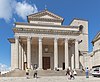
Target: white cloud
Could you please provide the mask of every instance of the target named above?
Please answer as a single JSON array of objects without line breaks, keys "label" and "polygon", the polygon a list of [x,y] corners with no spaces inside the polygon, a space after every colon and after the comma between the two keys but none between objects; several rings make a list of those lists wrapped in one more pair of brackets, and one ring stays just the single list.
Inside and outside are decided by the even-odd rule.
[{"label": "white cloud", "polygon": [[38,10],[35,4],[34,6],[33,6],[29,4],[24,1],[25,2],[20,3],[22,2],[18,2],[16,5],[16,12],[18,16],[23,17],[21,18],[25,20],[26,19],[26,15],[27,16],[30,14],[38,12]]},{"label": "white cloud", "polygon": [[2,64],[0,62],[0,71],[9,71],[10,69],[10,67],[6,66],[8,65]]},{"label": "white cloud", "polygon": [[12,18],[12,9],[11,0],[0,0],[0,18],[2,18],[6,20],[10,20],[8,19]]},{"label": "white cloud", "polygon": [[0,0],[0,18],[6,20],[4,21],[8,21],[14,16],[12,15],[16,14],[23,19],[26,20],[26,16],[30,14],[38,12],[38,10],[36,6],[36,5],[31,6],[33,5],[26,3],[28,2],[22,1],[24,2],[18,2],[14,0]]}]

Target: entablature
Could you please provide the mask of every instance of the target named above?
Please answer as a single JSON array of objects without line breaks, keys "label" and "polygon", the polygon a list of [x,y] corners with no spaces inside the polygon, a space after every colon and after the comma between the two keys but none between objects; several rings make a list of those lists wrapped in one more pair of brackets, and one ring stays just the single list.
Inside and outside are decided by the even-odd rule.
[{"label": "entablature", "polygon": [[64,30],[50,29],[40,29],[36,28],[38,29],[34,28],[13,28],[13,31],[16,33],[29,33],[42,34],[48,34],[61,35],[76,35],[77,36],[81,34],[81,32],[80,31],[68,30]]}]

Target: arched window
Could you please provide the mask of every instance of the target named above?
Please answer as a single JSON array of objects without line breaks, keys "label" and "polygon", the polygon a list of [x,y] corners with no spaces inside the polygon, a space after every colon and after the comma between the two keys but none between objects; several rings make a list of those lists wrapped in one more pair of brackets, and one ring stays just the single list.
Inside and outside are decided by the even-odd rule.
[{"label": "arched window", "polygon": [[81,31],[82,33],[83,29],[83,25],[80,25],[79,27],[79,31]]}]

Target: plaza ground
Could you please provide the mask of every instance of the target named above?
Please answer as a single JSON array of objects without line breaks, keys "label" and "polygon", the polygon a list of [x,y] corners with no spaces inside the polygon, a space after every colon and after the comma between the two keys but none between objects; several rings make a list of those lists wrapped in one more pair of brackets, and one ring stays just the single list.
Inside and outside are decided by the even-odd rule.
[{"label": "plaza ground", "polygon": [[100,78],[89,76],[91,77],[87,78],[84,76],[76,76],[74,80],[69,80],[67,76],[38,76],[38,78],[36,79],[31,77],[30,79],[26,79],[26,77],[0,77],[0,82],[100,82]]}]

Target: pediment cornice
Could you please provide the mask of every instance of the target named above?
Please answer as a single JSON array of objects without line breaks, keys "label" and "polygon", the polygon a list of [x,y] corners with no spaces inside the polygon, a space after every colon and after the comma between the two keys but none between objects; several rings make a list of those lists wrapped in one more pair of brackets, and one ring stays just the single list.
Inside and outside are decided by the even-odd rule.
[{"label": "pediment cornice", "polygon": [[48,10],[45,10],[34,14],[28,15],[28,18],[29,20],[33,18],[39,18],[43,16],[47,15],[54,18],[54,19],[58,20],[62,20],[63,22],[63,18],[59,16],[54,14],[54,13],[49,12]]}]

